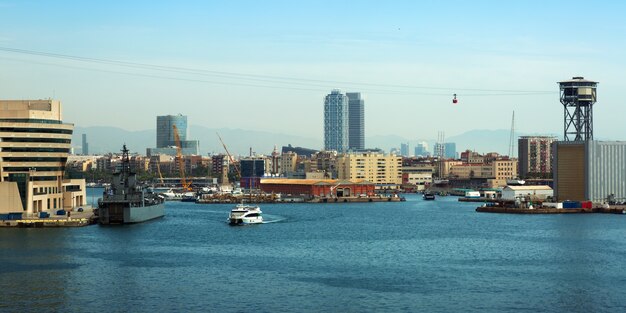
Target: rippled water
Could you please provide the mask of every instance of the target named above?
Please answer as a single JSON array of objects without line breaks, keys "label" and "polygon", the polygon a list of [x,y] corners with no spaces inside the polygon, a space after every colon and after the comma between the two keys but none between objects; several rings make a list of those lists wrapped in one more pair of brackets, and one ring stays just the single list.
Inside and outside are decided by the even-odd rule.
[{"label": "rippled water", "polygon": [[404,203],[326,204],[262,204],[265,220],[273,223],[232,228],[225,223],[231,205],[199,205],[191,203],[167,203],[165,218],[147,223],[117,227],[92,226],[72,229],[0,229],[0,311],[127,312],[178,311],[246,312],[250,311],[273,312],[297,311],[312,312],[417,312],[518,312],[626,312],[626,216],[597,214],[583,215],[541,215],[531,216],[475,213],[476,204],[458,203],[453,196],[427,202],[411,194]]}]

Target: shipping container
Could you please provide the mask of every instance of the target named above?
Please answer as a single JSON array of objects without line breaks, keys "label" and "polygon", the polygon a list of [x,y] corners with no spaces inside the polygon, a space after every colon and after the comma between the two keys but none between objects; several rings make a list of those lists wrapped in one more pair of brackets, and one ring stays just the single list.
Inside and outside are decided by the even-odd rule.
[{"label": "shipping container", "polygon": [[0,214],[0,220],[9,220],[9,214]]},{"label": "shipping container", "polygon": [[40,212],[39,214],[39,218],[48,218],[50,216],[48,212]]},{"label": "shipping container", "polygon": [[18,220],[22,219],[22,214],[24,213],[9,213],[9,218],[7,219],[12,220]]},{"label": "shipping container", "polygon": [[57,210],[56,213],[56,215],[65,215],[66,213],[66,211],[64,210]]},{"label": "shipping container", "polygon": [[576,201],[564,201],[563,204],[563,208],[566,209],[574,209],[581,208],[582,206],[580,202]]},{"label": "shipping container", "polygon": [[593,202],[591,201],[585,201],[581,202],[581,204],[582,208],[587,209],[592,209],[593,207]]}]

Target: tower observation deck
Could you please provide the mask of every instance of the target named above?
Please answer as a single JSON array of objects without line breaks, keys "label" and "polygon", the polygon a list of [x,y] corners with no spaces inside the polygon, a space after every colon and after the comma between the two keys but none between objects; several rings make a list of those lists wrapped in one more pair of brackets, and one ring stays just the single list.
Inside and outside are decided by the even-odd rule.
[{"label": "tower observation deck", "polygon": [[587,80],[582,77],[574,77],[570,80],[564,81],[558,83],[560,87],[560,101],[564,107],[564,141],[584,141],[593,140],[593,105],[597,99],[596,89],[598,82]]}]

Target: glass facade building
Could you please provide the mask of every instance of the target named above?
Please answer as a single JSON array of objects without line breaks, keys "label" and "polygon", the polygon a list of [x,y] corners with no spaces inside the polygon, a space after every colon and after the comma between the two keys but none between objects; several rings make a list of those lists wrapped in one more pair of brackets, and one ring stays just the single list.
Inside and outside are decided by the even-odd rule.
[{"label": "glass facade building", "polygon": [[179,114],[180,115],[175,115],[157,116],[157,144],[156,148],[163,148],[173,146],[175,146],[175,139],[173,127],[175,125],[178,130],[181,143],[186,140],[187,136],[187,116]]},{"label": "glass facade building", "polygon": [[173,126],[176,126],[179,133],[180,142],[183,155],[199,155],[199,142],[196,140],[187,140],[188,125],[187,120],[187,116],[179,114],[177,115],[173,115],[157,116],[157,123],[156,127],[157,135],[157,144],[156,148],[147,148],[147,155],[150,156],[159,154],[176,155],[176,144]]},{"label": "glass facade building", "polygon": [[361,93],[346,93],[349,102],[348,109],[348,126],[349,130],[348,139],[348,149],[355,151],[362,150],[365,148],[364,139],[364,101],[361,97]]},{"label": "glass facade building", "polygon": [[332,92],[325,97],[324,106],[324,150],[334,150],[340,152],[345,152],[348,150],[349,134],[349,101],[348,97],[340,92],[340,90],[332,90]]}]

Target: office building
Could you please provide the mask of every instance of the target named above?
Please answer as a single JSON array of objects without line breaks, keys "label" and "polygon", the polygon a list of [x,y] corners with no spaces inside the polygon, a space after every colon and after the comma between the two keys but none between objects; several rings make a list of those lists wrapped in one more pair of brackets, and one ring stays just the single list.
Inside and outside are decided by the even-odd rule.
[{"label": "office building", "polygon": [[265,176],[266,164],[266,157],[249,157],[244,159],[240,159],[239,164],[241,176],[240,184],[242,188],[249,189],[258,189],[259,187],[260,179]]},{"label": "office building", "polygon": [[61,102],[54,100],[1,100],[0,105],[0,171],[0,213],[25,213],[28,217],[43,211],[64,209],[69,210],[75,207],[86,205],[85,184],[84,179],[64,179],[64,173],[71,146],[71,141],[74,125],[62,122]]},{"label": "office building", "polygon": [[445,158],[453,159],[457,159],[456,144],[457,143],[447,142],[449,143],[444,143],[444,154]]},{"label": "office building", "polygon": [[364,128],[364,101],[361,97],[361,93],[345,93],[348,98],[348,126],[349,129],[348,134],[348,149],[354,151],[362,150],[365,148],[364,137],[365,139]]},{"label": "office building", "polygon": [[425,157],[430,155],[429,151],[428,153],[428,148],[426,143],[422,142],[423,143],[418,143],[414,150],[415,154],[415,156],[420,156]]},{"label": "office building", "polygon": [[401,143],[400,151],[400,155],[407,157],[410,157],[409,152],[410,146],[409,148],[409,143]]},{"label": "office building", "polygon": [[332,150],[340,152],[345,152],[348,150],[349,134],[349,112],[348,97],[340,92],[340,90],[332,90],[332,92],[325,97],[324,106],[324,150]]},{"label": "office building", "polygon": [[182,155],[199,155],[199,142],[196,140],[187,140],[188,134],[187,116],[179,114],[175,115],[157,116],[156,133],[157,131],[156,142],[156,148],[147,148],[147,155],[150,156],[158,154],[162,154],[175,156],[177,153],[176,129],[178,137]]},{"label": "office building", "polygon": [[89,153],[87,138],[87,136],[86,134],[82,134],[82,155],[88,155]]},{"label": "office building", "polygon": [[553,159],[552,154],[552,143],[558,140],[557,138],[552,136],[523,136],[518,139],[518,153],[520,178],[549,178],[552,174],[552,163]]}]

